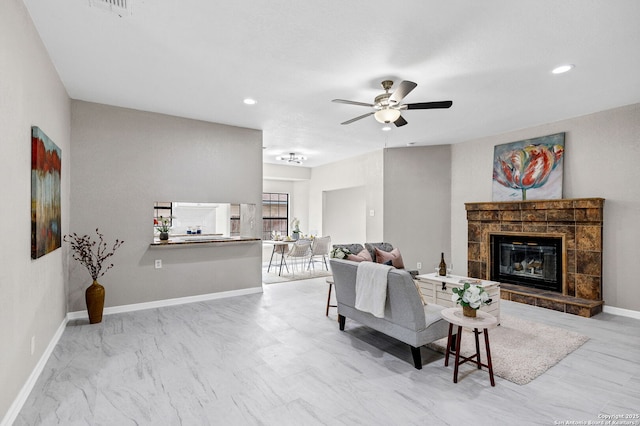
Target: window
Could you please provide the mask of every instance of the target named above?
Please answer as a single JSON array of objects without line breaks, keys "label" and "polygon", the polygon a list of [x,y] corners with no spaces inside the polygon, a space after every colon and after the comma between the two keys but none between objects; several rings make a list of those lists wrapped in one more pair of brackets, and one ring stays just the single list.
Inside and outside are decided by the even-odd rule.
[{"label": "window", "polygon": [[263,214],[263,239],[268,240],[272,239],[272,232],[274,231],[284,236],[288,234],[288,208],[289,198],[288,194],[278,193],[263,193],[262,204]]},{"label": "window", "polygon": [[154,227],[158,226],[160,222],[160,217],[162,217],[169,220],[169,226],[172,227],[172,215],[173,217],[172,208],[172,202],[154,202]]}]

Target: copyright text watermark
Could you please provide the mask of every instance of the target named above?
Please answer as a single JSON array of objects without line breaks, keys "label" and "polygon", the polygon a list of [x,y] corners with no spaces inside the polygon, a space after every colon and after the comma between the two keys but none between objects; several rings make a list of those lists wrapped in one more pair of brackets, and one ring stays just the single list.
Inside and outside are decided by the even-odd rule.
[{"label": "copyright text watermark", "polygon": [[623,414],[599,414],[597,419],[593,420],[556,420],[553,424],[557,426],[576,425],[595,425],[612,426],[616,425],[635,426],[640,426],[640,413],[627,413]]}]

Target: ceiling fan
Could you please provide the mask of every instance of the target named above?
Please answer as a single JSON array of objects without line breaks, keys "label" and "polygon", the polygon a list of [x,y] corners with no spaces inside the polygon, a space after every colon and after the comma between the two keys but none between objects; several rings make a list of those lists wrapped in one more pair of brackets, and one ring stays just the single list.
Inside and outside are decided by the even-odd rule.
[{"label": "ceiling fan", "polygon": [[402,81],[396,90],[392,93],[389,92],[394,82],[390,80],[380,82],[385,92],[376,97],[373,104],[361,102],[339,99],[333,99],[332,102],[361,106],[370,107],[375,110],[341,123],[343,125],[347,125],[371,115],[380,123],[394,123],[397,128],[407,124],[407,122],[401,115],[401,110],[426,109],[449,108],[452,106],[452,101],[447,101],[427,102],[403,104],[400,102],[418,85],[410,81]]}]

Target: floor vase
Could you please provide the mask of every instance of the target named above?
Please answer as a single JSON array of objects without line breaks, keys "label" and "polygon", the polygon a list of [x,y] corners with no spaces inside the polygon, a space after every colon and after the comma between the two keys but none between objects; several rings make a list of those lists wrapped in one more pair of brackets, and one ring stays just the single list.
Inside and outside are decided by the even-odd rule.
[{"label": "floor vase", "polygon": [[102,320],[105,296],[105,291],[104,287],[94,280],[92,284],[85,290],[85,297],[89,319],[90,324],[100,323]]}]

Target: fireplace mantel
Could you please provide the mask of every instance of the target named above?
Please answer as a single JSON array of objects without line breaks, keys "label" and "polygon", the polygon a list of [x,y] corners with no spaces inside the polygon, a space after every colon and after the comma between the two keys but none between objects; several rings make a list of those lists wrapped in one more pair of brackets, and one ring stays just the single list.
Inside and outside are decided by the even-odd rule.
[{"label": "fireplace mantel", "polygon": [[502,285],[502,298],[585,316],[592,316],[602,311],[602,231],[604,198],[584,198],[582,199],[538,200],[510,202],[493,202],[465,203],[468,223],[468,276],[489,280],[490,268],[490,249],[489,242],[491,233],[514,232],[520,233],[543,234],[547,233],[563,235],[566,243],[566,272],[563,285],[563,294],[551,294],[506,284]]}]

